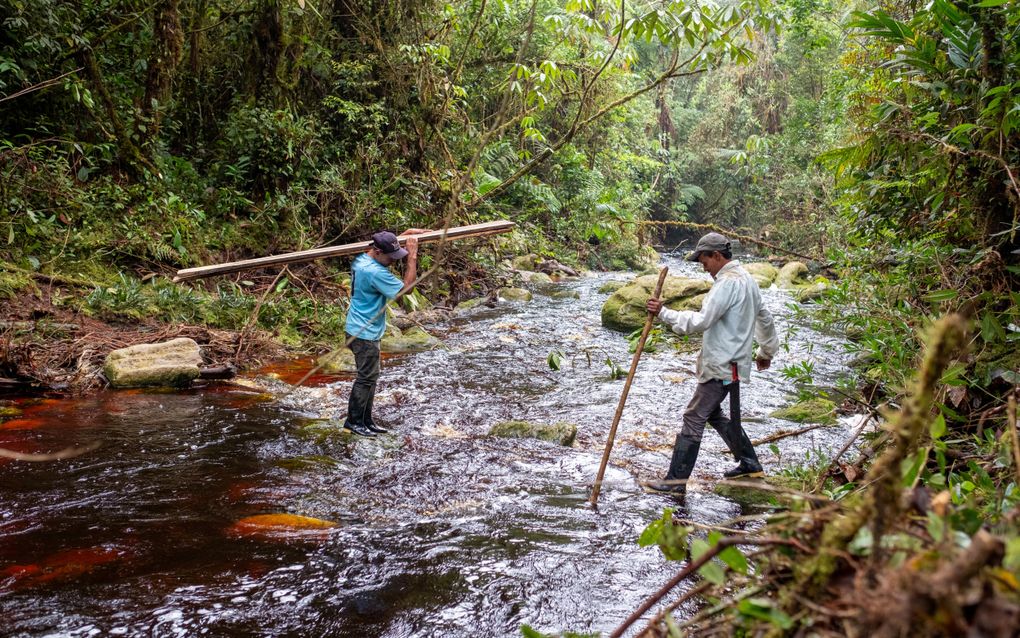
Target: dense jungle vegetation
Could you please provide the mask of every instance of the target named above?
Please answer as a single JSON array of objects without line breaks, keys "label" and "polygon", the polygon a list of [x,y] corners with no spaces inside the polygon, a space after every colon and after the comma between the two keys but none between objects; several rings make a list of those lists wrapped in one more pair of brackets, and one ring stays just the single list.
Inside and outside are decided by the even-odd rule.
[{"label": "dense jungle vegetation", "polygon": [[[796,489],[776,496],[785,507],[753,535],[703,534],[666,514],[640,538],[682,562],[678,580],[697,576],[705,613],[682,623],[663,610],[649,626],[650,635],[677,635],[684,628],[727,635],[1013,635],[1020,616],[1019,460],[1016,413],[1020,333],[1020,4],[1006,0],[843,2],[832,0],[724,0],[716,3],[648,0],[152,0],[0,0],[0,303],[4,309],[0,377],[75,376],[97,353],[44,328],[19,332],[14,320],[100,320],[112,331],[185,325],[297,348],[327,350],[343,335],[345,261],[336,260],[181,285],[169,281],[177,268],[363,240],[375,229],[438,228],[504,218],[519,224],[512,236],[426,253],[419,305],[481,296],[508,276],[503,259],[531,251],[590,268],[641,268],[644,245],[675,245],[694,231],[672,222],[713,225],[767,246],[809,255],[835,279],[816,317],[851,336],[857,370],[845,388],[814,388],[808,370],[790,370],[791,383],[872,413],[886,425],[862,458],[802,467],[785,477]],[[226,358],[256,357],[235,339],[220,349]]]}]

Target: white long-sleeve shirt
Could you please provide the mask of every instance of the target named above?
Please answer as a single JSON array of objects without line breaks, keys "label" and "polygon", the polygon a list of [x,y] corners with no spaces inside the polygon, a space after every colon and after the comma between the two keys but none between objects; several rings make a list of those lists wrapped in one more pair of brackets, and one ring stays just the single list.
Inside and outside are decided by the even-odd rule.
[{"label": "white long-sleeve shirt", "polygon": [[732,380],[731,362],[737,362],[740,381],[748,381],[750,376],[752,347],[753,340],[757,340],[760,350],[759,356],[770,359],[778,352],[779,342],[772,316],[764,305],[758,285],[737,260],[731,260],[717,274],[714,284],[703,302],[701,311],[676,311],[663,307],[658,314],[659,319],[678,334],[704,333],[703,344],[697,360],[697,371],[699,383],[715,379]]}]

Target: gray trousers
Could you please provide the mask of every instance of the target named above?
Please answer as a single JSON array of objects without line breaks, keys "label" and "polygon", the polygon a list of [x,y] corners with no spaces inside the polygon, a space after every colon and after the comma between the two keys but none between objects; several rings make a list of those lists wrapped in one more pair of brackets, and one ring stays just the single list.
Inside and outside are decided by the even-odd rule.
[{"label": "gray trousers", "polygon": [[705,382],[699,384],[683,416],[683,426],[681,435],[699,443],[702,439],[706,423],[710,424],[720,435],[729,446],[731,439],[729,431],[730,420],[729,416],[724,416],[721,406],[724,399],[728,396],[731,385],[724,385],[721,380],[716,379]]},{"label": "gray trousers", "polygon": [[380,371],[380,342],[354,338],[349,346],[355,357],[357,376],[350,393],[347,418],[349,423],[360,425],[374,423],[371,416],[373,402]]}]

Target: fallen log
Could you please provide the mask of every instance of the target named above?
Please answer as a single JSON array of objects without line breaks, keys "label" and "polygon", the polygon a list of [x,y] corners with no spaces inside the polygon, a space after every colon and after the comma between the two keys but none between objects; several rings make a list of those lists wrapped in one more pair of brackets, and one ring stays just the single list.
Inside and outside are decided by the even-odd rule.
[{"label": "fallen log", "polygon": [[[326,247],[220,264],[179,270],[172,281],[177,282],[269,266],[302,263],[320,259],[364,252],[372,245],[370,240],[356,243]],[[501,220],[497,221],[426,232],[415,236],[419,243],[480,237],[508,232],[514,228],[515,222]],[[407,237],[399,237],[402,244],[406,242]]]}]

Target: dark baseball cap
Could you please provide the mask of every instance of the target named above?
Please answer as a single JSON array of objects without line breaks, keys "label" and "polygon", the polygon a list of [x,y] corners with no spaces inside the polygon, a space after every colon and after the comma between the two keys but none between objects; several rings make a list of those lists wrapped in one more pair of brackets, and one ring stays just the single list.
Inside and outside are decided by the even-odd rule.
[{"label": "dark baseball cap", "polygon": [[730,241],[720,234],[714,232],[710,232],[700,238],[694,250],[686,256],[686,261],[697,262],[700,254],[703,252],[720,252],[730,250],[731,246]]},{"label": "dark baseball cap", "polygon": [[396,235],[388,231],[381,231],[374,234],[372,237],[373,246],[388,256],[395,260],[403,259],[409,252],[401,246]]}]

